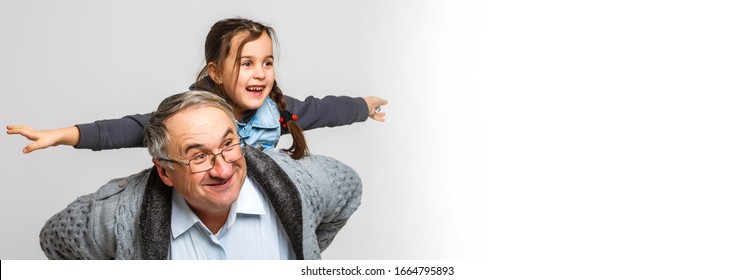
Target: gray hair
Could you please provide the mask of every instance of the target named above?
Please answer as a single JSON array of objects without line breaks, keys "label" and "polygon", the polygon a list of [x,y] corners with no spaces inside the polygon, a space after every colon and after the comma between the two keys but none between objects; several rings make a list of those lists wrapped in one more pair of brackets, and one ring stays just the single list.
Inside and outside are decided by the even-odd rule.
[{"label": "gray hair", "polygon": [[[212,93],[204,91],[187,91],[189,92],[180,93],[170,96],[162,101],[155,112],[153,112],[144,130],[144,144],[146,145],[151,156],[156,159],[160,158],[165,159],[170,158],[168,154],[168,144],[170,140],[168,130],[164,123],[166,119],[183,110],[188,108],[200,106],[209,106],[217,108],[225,112],[231,120],[235,121],[230,105],[222,98]],[[168,168],[172,168],[171,162],[165,162]]]}]

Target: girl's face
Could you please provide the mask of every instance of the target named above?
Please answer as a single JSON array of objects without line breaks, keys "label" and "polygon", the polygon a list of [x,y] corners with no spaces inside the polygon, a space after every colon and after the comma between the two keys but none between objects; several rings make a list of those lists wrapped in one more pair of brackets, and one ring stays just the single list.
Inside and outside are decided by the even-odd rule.
[{"label": "girl's face", "polygon": [[[240,62],[235,63],[236,53],[240,44],[248,34],[242,32],[234,36],[231,41],[231,49],[228,57],[226,57],[222,71],[222,85],[224,90],[233,102],[232,106],[236,119],[240,119],[246,111],[257,109],[261,107],[265,98],[270,94],[275,79],[274,74],[274,62],[272,41],[270,37],[265,31],[260,37],[253,41],[246,43],[241,50]],[[239,65],[238,75],[236,78],[234,65]]]}]

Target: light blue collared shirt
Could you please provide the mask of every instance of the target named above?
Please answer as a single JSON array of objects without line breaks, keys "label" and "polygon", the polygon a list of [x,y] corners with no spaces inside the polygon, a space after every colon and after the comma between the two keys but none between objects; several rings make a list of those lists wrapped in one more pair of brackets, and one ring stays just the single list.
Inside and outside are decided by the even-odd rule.
[{"label": "light blue collared shirt", "polygon": [[171,223],[172,234],[169,259],[294,259],[295,255],[285,233],[267,199],[251,180],[247,177],[243,184],[237,201],[232,204],[226,223],[217,234],[213,234],[197,217],[180,194],[173,190]]}]

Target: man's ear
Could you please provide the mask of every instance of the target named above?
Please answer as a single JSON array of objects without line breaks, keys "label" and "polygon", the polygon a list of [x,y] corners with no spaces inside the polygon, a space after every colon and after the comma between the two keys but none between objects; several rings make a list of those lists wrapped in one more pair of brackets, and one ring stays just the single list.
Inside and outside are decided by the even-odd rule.
[{"label": "man's ear", "polygon": [[207,69],[211,79],[217,84],[219,85],[222,84],[222,79],[221,74],[217,72],[217,65],[213,62],[209,62],[207,65]]},{"label": "man's ear", "polygon": [[172,180],[169,175],[170,174],[167,174],[166,170],[157,159],[151,159],[154,164],[157,170],[158,174],[165,185],[172,187],[174,184]]}]

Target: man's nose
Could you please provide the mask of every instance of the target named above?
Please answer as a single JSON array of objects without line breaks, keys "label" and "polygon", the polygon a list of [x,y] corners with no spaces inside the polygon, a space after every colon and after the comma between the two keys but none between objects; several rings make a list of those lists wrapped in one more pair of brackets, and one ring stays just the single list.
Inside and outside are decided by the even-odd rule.
[{"label": "man's nose", "polygon": [[226,162],[222,157],[222,155],[217,155],[214,159],[214,164],[212,168],[207,172],[209,172],[211,176],[215,177],[226,178],[229,173],[233,172],[233,164],[231,163]]}]

